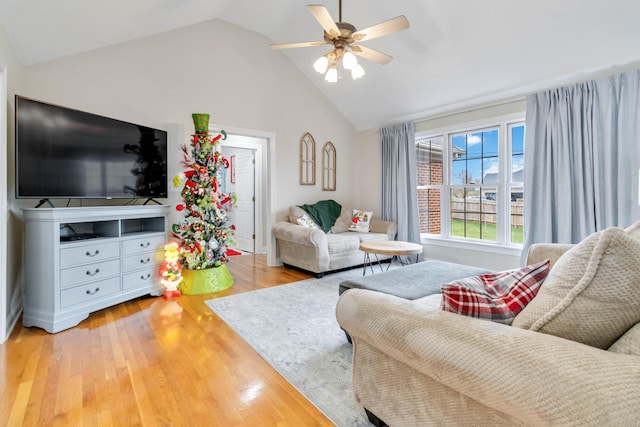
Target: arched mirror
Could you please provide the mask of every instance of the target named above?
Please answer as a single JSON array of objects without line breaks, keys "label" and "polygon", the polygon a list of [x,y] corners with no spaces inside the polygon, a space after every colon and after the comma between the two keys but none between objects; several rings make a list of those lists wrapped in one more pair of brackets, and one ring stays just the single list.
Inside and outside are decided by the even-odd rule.
[{"label": "arched mirror", "polygon": [[323,172],[322,183],[322,190],[327,191],[336,191],[336,151],[334,146],[329,140],[324,146],[322,151],[323,155],[322,168]]},{"label": "arched mirror", "polygon": [[315,142],[311,134],[307,132],[303,136],[300,143],[300,185],[315,185]]}]

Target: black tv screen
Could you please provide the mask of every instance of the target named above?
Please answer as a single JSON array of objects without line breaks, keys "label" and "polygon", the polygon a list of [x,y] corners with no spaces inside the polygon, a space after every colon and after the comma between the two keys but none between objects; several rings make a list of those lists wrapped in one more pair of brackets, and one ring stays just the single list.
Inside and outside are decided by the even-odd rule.
[{"label": "black tv screen", "polygon": [[167,198],[167,135],[165,131],[59,106],[54,105],[16,95],[16,198]]}]

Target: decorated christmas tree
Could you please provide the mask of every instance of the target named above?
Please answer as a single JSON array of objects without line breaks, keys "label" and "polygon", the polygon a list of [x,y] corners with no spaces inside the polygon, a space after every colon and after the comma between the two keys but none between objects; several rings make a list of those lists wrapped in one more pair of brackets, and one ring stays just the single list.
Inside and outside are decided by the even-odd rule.
[{"label": "decorated christmas tree", "polygon": [[[229,166],[229,161],[220,154],[220,142],[226,138],[226,133],[222,131],[216,135],[209,134],[208,129],[209,114],[193,114],[195,130],[189,145],[185,144],[181,146],[185,171],[174,178],[174,186],[182,187],[181,196],[183,201],[175,207],[183,216],[181,223],[173,225],[173,234],[179,241],[180,262],[183,268],[184,281],[180,288],[185,293],[204,293],[224,289],[232,285],[232,280],[225,265],[227,261],[226,251],[229,244],[235,244],[233,237],[235,226],[227,224],[227,210],[235,201],[233,197],[222,192],[222,185],[224,178],[224,172]],[[198,279],[186,269],[194,271],[210,270],[205,279]],[[226,283],[216,283],[198,284],[197,281],[218,282],[222,280]]]}]

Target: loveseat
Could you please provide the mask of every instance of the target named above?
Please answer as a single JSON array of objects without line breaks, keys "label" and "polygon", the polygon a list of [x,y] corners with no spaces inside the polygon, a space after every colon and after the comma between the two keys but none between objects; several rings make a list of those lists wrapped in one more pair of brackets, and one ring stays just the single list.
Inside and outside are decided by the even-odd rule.
[{"label": "loveseat", "polygon": [[366,410],[373,424],[395,426],[427,426],[434,425],[480,426],[520,425],[541,426],[639,426],[640,421],[640,222],[626,230],[610,229],[595,234],[576,245],[534,244],[528,254],[528,265],[551,258],[549,273],[536,294],[509,325],[441,310],[442,295],[409,300],[373,290],[351,289],[341,294],[336,312],[339,323],[353,338],[353,388],[355,397]]},{"label": "loveseat", "polygon": [[[318,227],[300,206],[290,206],[287,221],[280,221],[275,224],[272,230],[277,242],[281,262],[287,267],[293,267],[314,273],[316,277],[320,277],[329,272],[357,266],[363,264],[364,254],[359,248],[361,242],[376,240],[394,240],[397,232],[397,225],[392,222],[382,220],[374,214],[368,219],[368,231],[350,231],[354,210],[345,206],[341,206],[340,214],[327,232]],[[380,255],[379,259],[384,260],[390,257]]]}]

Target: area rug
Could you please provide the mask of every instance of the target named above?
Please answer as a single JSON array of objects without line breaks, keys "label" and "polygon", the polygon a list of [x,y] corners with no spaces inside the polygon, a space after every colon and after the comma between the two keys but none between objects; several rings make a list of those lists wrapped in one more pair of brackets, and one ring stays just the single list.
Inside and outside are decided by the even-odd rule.
[{"label": "area rug", "polygon": [[338,297],[338,285],[343,280],[361,275],[361,268],[326,276],[321,279],[311,279],[206,301],[207,305],[230,326],[288,381],[339,427],[370,427],[364,411],[353,398],[351,374],[352,347],[347,341],[335,318],[335,308]]}]

